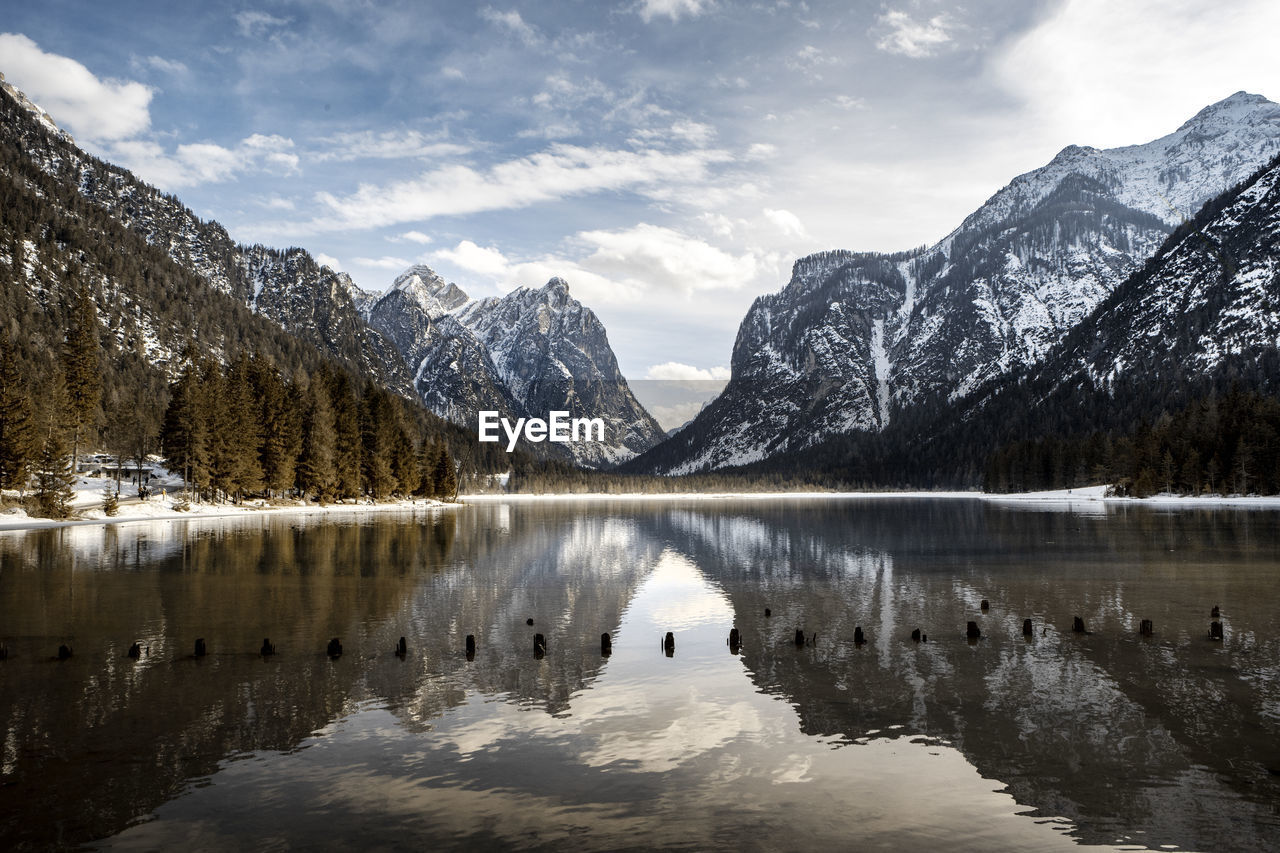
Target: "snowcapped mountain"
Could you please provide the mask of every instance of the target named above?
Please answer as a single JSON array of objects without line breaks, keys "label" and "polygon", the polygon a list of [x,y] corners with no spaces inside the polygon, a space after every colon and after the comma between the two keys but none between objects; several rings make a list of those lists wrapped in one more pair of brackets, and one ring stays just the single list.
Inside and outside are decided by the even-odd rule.
[{"label": "snowcapped mountain", "polygon": [[1280,160],[1278,156],[1250,179],[1214,201],[1174,233],[1145,267],[1113,292],[1086,324],[1074,331],[1037,367],[1029,381],[1037,388],[1051,388],[1084,378],[1092,385],[1104,388],[1118,381],[1140,381],[1161,375],[1204,376],[1229,365],[1241,375],[1257,365],[1261,353],[1273,361],[1280,344]]},{"label": "snowcapped mountain", "polygon": [[637,469],[679,474],[747,463],[853,431],[879,431],[916,403],[956,400],[1011,370],[1034,364],[1150,257],[1176,225],[1211,198],[1249,176],[1280,150],[1280,105],[1242,91],[1204,109],[1171,134],[1145,144],[1105,150],[1069,145],[1045,166],[1015,178],[936,245],[896,255],[829,251],[798,260],[784,290],[757,299],[741,324],[732,357],[732,378],[725,391],[688,426],[659,448],[633,463]]},{"label": "snowcapped mountain", "polygon": [[441,416],[468,426],[475,426],[478,410],[497,410],[505,418],[546,417],[551,410],[567,410],[571,417],[602,417],[605,422],[605,442],[546,446],[566,451],[576,463],[599,467],[618,463],[657,444],[663,435],[661,428],[633,396],[619,370],[604,329],[595,314],[569,295],[569,285],[557,277],[540,289],[519,288],[503,296],[472,300],[455,284],[447,283],[428,267],[415,265],[397,278],[389,291],[368,309],[368,321],[394,343],[413,372],[415,388],[428,407]]},{"label": "snowcapped mountain", "polygon": [[[175,264],[198,275],[212,290],[235,299],[288,332],[367,376],[401,393],[411,393],[411,378],[392,346],[366,323],[358,307],[365,297],[346,276],[319,264],[303,249],[278,250],[237,244],[219,223],[200,219],[177,199],[137,179],[130,172],[85,153],[37,106],[6,82],[0,129],[0,140],[20,149],[24,158],[61,185],[73,189],[84,200],[167,255]],[[148,306],[140,305],[128,321],[135,326],[128,334],[142,339],[165,340],[186,334],[216,357],[227,357],[231,342],[207,339],[201,329],[169,329],[148,314]],[[171,358],[183,349],[181,344],[157,349]],[[172,365],[162,361],[157,365],[168,371]]]},{"label": "snowcapped mountain", "polygon": [[[630,393],[597,317],[568,295],[568,286],[558,278],[540,290],[519,289],[504,297],[475,301],[422,265],[404,272],[385,295],[362,292],[346,274],[333,271],[300,247],[283,250],[237,244],[219,223],[201,220],[176,198],[136,179],[131,173],[82,152],[45,112],[0,78],[0,140],[64,193],[90,206],[115,229],[123,228],[218,294],[370,378],[402,394],[419,396],[430,409],[453,421],[475,427],[475,411],[492,408],[511,420],[567,409],[572,417],[605,418],[606,442],[569,444],[568,459],[594,466],[614,464],[653,446],[663,436],[659,426]],[[189,343],[215,358],[229,358],[235,347],[250,346],[251,336],[230,326],[172,322],[173,305],[158,310],[104,269],[100,311],[122,343],[138,341],[149,362],[170,376]],[[67,265],[58,257],[40,257],[40,240],[30,240],[0,257],[11,266],[45,267],[51,280]],[[102,238],[103,266],[108,266],[113,240]]]}]

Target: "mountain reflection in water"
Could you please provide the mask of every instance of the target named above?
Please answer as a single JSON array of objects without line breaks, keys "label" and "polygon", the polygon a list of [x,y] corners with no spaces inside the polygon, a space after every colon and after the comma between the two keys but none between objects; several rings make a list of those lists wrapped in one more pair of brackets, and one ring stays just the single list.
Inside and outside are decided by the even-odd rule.
[{"label": "mountain reflection in water", "polygon": [[[482,503],[455,511],[344,521],[293,518],[79,527],[0,535],[0,631],[11,656],[0,664],[0,846],[37,849],[98,839],[109,848],[363,847],[801,849],[899,844],[952,849],[1049,849],[1087,844],[1195,849],[1274,849],[1280,836],[1280,600],[1277,514],[1269,512],[1115,510],[1093,517],[953,500],[829,500]],[[1222,604],[1225,641],[1205,639],[1212,605]],[[323,651],[337,635],[346,653],[332,662]],[[966,621],[978,621],[984,639],[967,643]],[[125,655],[134,639],[149,649],[137,663]],[[725,642],[732,626],[743,634],[738,655]],[[546,657],[533,656],[533,634],[547,637]],[[1153,619],[1156,637],[1138,637],[1139,620]],[[612,656],[600,656],[600,633],[612,633]],[[192,658],[194,638],[204,637],[211,654]],[[277,645],[273,658],[256,654],[264,636]],[[474,661],[462,653],[466,634],[478,640]],[[1072,634],[1072,617],[1081,615],[1092,634]],[[410,647],[403,661],[391,652],[402,634]],[[52,660],[62,642],[75,649],[69,661]],[[660,645],[667,630],[676,640],[669,658]],[[796,628],[817,641],[796,647]]]}]

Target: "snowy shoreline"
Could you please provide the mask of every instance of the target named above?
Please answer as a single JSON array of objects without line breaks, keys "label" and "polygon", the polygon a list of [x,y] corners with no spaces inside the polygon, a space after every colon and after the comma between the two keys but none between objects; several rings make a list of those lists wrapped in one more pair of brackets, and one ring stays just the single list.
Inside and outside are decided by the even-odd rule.
[{"label": "snowy shoreline", "polygon": [[192,504],[189,510],[181,511],[173,508],[173,500],[156,498],[150,501],[121,505],[118,515],[109,517],[100,509],[83,510],[78,517],[66,519],[52,519],[28,516],[19,509],[0,513],[0,532],[92,525],[110,525],[143,522],[262,517],[272,515],[304,515],[308,516],[369,514],[423,510],[441,510],[457,508],[460,504],[426,500],[409,500],[370,504],[334,504],[262,505]]}]

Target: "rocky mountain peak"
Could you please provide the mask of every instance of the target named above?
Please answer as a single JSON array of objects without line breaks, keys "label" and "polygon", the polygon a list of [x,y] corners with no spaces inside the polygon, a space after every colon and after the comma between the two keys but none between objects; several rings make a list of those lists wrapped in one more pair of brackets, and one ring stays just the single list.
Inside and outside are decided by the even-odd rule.
[{"label": "rocky mountain peak", "polygon": [[412,266],[398,276],[393,282],[392,289],[399,291],[410,297],[416,304],[433,317],[455,310],[470,301],[470,297],[455,284],[447,282],[428,266],[419,264]]}]

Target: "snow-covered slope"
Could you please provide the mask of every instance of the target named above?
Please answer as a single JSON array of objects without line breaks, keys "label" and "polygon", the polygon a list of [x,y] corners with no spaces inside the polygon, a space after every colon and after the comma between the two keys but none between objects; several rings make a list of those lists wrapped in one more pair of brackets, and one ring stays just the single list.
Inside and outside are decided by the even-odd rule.
[{"label": "snow-covered slope", "polygon": [[675,474],[744,463],[816,443],[836,433],[883,429],[898,412],[930,400],[955,400],[1012,369],[1036,363],[1155,251],[1175,225],[1209,199],[1250,175],[1280,150],[1280,105],[1242,91],[1202,110],[1173,133],[1146,144],[1103,150],[1070,145],[1043,167],[1015,178],[941,241],[925,249],[893,255],[828,252],[798,260],[783,291],[756,300],[740,327],[732,361],[733,378],[721,396],[675,437],[634,464],[641,469]]},{"label": "snow-covered slope", "polygon": [[599,467],[621,462],[655,445],[663,436],[660,426],[635,399],[620,372],[604,329],[595,314],[569,295],[568,283],[556,277],[541,289],[519,288],[503,296],[474,300],[426,266],[414,266],[397,278],[390,290],[369,309],[368,320],[394,343],[413,371],[418,396],[437,414],[464,425],[475,427],[478,410],[496,410],[504,417],[546,417],[551,410],[565,410],[573,417],[603,417],[606,426],[604,443],[580,442],[546,447],[552,451],[562,451],[577,463]]},{"label": "snow-covered slope", "polygon": [[[6,83],[0,96],[9,100],[0,127],[0,138],[20,149],[24,157],[52,179],[79,192],[80,197],[167,254],[172,261],[202,278],[212,289],[236,299],[281,328],[358,371],[401,393],[411,392],[410,374],[389,343],[367,324],[359,309],[364,296],[348,277],[319,264],[305,249],[274,250],[260,245],[239,246],[219,223],[200,219],[177,199],[137,179],[129,172],[83,152],[41,109]],[[217,358],[226,355],[224,342],[200,339],[200,330],[190,329],[196,343]],[[141,337],[155,337],[163,330],[142,327]]]}]

